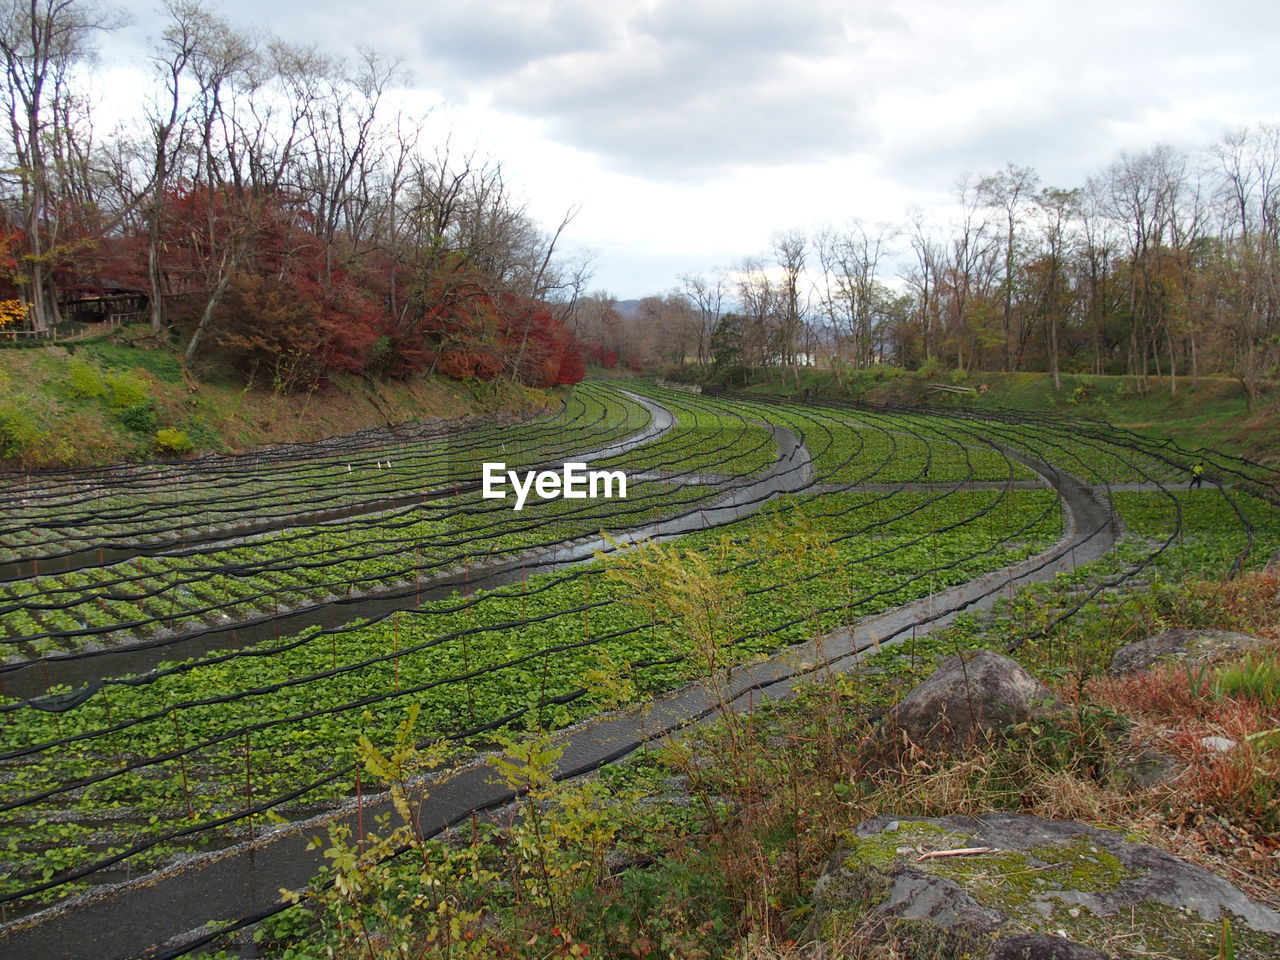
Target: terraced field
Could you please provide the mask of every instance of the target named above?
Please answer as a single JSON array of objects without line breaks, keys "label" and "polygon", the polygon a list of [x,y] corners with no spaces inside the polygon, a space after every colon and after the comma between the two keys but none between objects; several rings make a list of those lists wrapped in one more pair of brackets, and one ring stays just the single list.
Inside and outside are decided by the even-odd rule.
[{"label": "terraced field", "polygon": [[[1280,545],[1275,476],[1245,461],[1152,441],[1098,423],[909,410],[874,410],[695,395],[632,381],[578,386],[558,414],[520,422],[422,425],[226,458],[95,472],[0,477],[0,724],[0,900],[8,919],[74,900],[92,886],[146,874],[187,856],[269,836],[277,823],[321,815],[362,791],[354,749],[358,735],[388,744],[412,705],[422,738],[450,743],[458,761],[483,750],[502,732],[564,727],[600,712],[606,699],[594,678],[604,668],[645,698],[688,684],[700,675],[680,641],[682,627],[636,602],[633,589],[611,574],[620,544],[648,537],[674,539],[728,585],[737,599],[724,664],[749,661],[924,598],[959,606],[961,588],[1016,568],[1033,577],[1052,552],[1087,545],[1102,558],[1081,575],[1080,604],[1127,578],[1192,569],[1224,576],[1264,562]],[[573,461],[627,472],[626,499],[531,499],[523,510],[479,495],[482,462],[522,469]],[[1187,491],[1188,470],[1203,461],[1211,484]]]}]

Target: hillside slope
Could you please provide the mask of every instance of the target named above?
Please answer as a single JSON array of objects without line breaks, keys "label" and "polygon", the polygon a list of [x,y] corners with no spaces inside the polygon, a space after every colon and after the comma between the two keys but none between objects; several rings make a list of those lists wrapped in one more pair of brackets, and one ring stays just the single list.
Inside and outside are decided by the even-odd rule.
[{"label": "hillside slope", "polygon": [[236,451],[266,443],[312,440],[363,428],[415,419],[448,418],[508,409],[537,409],[558,404],[555,393],[503,383],[473,383],[437,376],[385,381],[336,374],[323,389],[288,395],[262,388],[249,389],[235,380],[213,376],[198,380],[185,370],[174,350],[156,346],[138,330],[125,329],[108,337],[30,348],[0,350],[0,467],[30,469],[88,466],[209,451]]}]

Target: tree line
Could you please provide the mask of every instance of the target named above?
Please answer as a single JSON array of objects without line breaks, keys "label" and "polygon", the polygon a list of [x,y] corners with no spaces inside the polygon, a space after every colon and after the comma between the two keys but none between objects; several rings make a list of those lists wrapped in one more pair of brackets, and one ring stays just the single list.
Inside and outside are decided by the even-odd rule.
[{"label": "tree line", "polygon": [[[915,211],[898,224],[851,220],[839,227],[774,234],[769,252],[740,260],[729,270],[684,277],[679,290],[643,301],[653,316],[652,360],[683,363],[690,360],[725,371],[826,361],[841,369],[883,364],[964,372],[1046,370],[1060,387],[1061,371],[1133,375],[1146,390],[1155,377],[1176,393],[1180,377],[1194,385],[1202,372],[1233,375],[1254,399],[1280,371],[1280,127],[1263,125],[1228,132],[1215,145],[1193,152],[1162,145],[1120,157],[1076,188],[1045,186],[1032,168],[1011,164],[985,175],[959,178],[950,220],[938,223]],[[597,331],[602,294],[579,302],[580,322]]]},{"label": "tree line", "polygon": [[0,190],[0,294],[21,301],[24,324],[45,333],[83,307],[117,300],[135,304],[155,333],[177,339],[187,360],[229,364],[249,381],[287,390],[316,385],[334,370],[401,376],[430,371],[484,379],[507,376],[535,385],[577,381],[583,374],[584,354],[564,322],[590,273],[587,260],[565,258],[557,248],[574,211],[549,232],[534,221],[497,162],[425,137],[424,118],[392,107],[401,68],[367,49],[344,59],[255,30],[240,29],[194,0],[167,0],[133,115],[104,134],[88,91],[97,37],[123,24],[121,15],[85,0],[4,0],[0,12],[0,91],[6,115]]}]

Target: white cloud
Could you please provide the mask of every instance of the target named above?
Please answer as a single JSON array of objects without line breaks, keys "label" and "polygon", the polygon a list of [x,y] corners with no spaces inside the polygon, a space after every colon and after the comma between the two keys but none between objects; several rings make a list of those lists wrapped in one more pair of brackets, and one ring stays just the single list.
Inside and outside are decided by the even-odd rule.
[{"label": "white cloud", "polygon": [[[705,269],[763,249],[774,231],[855,217],[900,220],[908,203],[942,211],[959,173],[992,171],[1008,161],[1035,166],[1046,184],[1076,186],[1124,149],[1142,149],[1162,140],[1191,147],[1214,138],[1228,125],[1280,118],[1275,94],[1280,76],[1280,6],[1264,0],[1224,0],[1210,7],[1197,0],[1063,0],[1017,4],[999,0],[913,0],[886,7],[882,0],[478,0],[460,3],[371,0],[358,8],[337,0],[280,1],[269,8],[233,0],[224,13],[238,23],[260,20],[281,35],[333,49],[362,42],[405,60],[427,100],[447,99],[458,141],[476,141],[521,182],[535,212],[551,221],[576,201],[585,205],[569,240],[598,250],[597,278],[628,298],[671,286],[681,271]],[[129,35],[133,50],[156,17],[138,0],[139,24]]]}]

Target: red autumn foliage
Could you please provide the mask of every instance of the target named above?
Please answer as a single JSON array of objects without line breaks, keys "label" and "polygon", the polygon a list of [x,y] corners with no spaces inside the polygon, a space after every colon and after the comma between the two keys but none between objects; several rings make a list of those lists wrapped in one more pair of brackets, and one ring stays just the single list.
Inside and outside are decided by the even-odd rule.
[{"label": "red autumn foliage", "polygon": [[[203,341],[245,379],[287,391],[315,386],[333,371],[401,377],[433,372],[460,379],[489,380],[506,375],[535,386],[575,383],[585,375],[584,351],[544,304],[493,290],[493,282],[459,255],[427,250],[418,261],[397,260],[384,251],[355,259],[340,235],[329,242],[317,234],[303,203],[282,190],[272,193],[184,184],[167,191],[160,239],[167,313],[170,321],[193,330],[213,304]],[[146,231],[113,235],[76,220],[86,236],[76,245],[75,267],[55,265],[55,276],[65,289],[109,285],[149,292]],[[0,272],[16,273],[21,235],[0,236]]]},{"label": "red autumn foliage", "polygon": [[574,384],[585,376],[585,365],[578,345],[569,331],[553,317],[545,305],[534,301],[506,295],[501,298],[501,311],[504,322],[503,338],[513,350],[517,378],[533,386],[547,387],[559,384]]},{"label": "red autumn foliage", "polygon": [[609,369],[616,368],[619,359],[616,351],[605,346],[602,341],[596,339],[580,342],[580,351],[585,361]]}]

